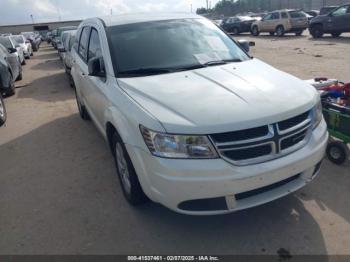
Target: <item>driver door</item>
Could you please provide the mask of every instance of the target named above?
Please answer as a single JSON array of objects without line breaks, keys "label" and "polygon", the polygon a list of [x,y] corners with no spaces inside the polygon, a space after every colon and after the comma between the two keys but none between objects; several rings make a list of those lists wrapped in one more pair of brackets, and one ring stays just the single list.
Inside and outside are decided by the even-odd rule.
[{"label": "driver door", "polygon": [[266,32],[269,31],[272,26],[273,21],[272,20],[272,13],[267,14],[264,18],[263,16],[263,19],[261,21],[259,30],[262,32]]},{"label": "driver door", "polygon": [[348,10],[349,8],[349,6],[342,6],[330,13],[328,22],[329,30],[333,31],[342,32],[347,32],[350,28],[350,14]]}]

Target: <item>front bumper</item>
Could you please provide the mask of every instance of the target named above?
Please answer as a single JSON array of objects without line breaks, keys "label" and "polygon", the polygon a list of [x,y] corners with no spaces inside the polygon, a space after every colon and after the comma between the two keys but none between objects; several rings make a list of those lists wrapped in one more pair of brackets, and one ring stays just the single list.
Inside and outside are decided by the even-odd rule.
[{"label": "front bumper", "polygon": [[143,189],[149,198],[177,212],[186,214],[199,215],[222,214],[244,209],[266,203],[286,195],[299,189],[314,179],[318,173],[320,164],[323,158],[327,144],[328,136],[325,120],[314,130],[308,143],[298,151],[274,160],[258,164],[246,166],[235,166],[222,159],[202,160],[183,160],[167,159],[155,157],[139,148],[130,145],[126,145],[129,154],[133,163]]}]

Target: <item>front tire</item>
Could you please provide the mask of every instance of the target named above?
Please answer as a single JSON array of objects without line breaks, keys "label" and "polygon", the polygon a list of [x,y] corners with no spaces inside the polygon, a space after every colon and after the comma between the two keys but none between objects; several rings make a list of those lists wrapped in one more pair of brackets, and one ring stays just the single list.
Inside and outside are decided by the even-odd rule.
[{"label": "front tire", "polygon": [[276,29],[276,35],[279,37],[283,37],[285,33],[285,30],[283,26],[278,26]]},{"label": "front tire", "polygon": [[1,94],[0,95],[0,127],[4,125],[6,121],[7,117],[7,114],[5,105]]},{"label": "front tire", "polygon": [[125,197],[130,204],[134,206],[140,205],[148,201],[147,197],[144,193],[138,179],[137,175],[130,158],[128,154],[124,144],[121,139],[119,135],[115,132],[113,135],[112,140],[113,150],[116,167],[117,173],[119,178],[123,193]]},{"label": "front tire", "polygon": [[311,30],[311,32],[310,32],[313,37],[313,38],[318,39],[316,38],[320,38],[324,35],[323,26],[321,25],[315,25]]},{"label": "front tire", "polygon": [[339,141],[333,141],[328,144],[326,151],[327,156],[331,162],[332,162],[335,164],[340,165],[344,163],[346,161],[347,157],[347,148],[345,144]]},{"label": "front tire", "polygon": [[15,94],[16,93],[16,89],[15,84],[12,77],[11,76],[9,84],[9,88],[6,90],[5,95],[7,96],[11,96]]},{"label": "front tire", "polygon": [[298,31],[294,34],[297,36],[301,36],[303,34],[303,30],[299,31]]},{"label": "front tire", "polygon": [[331,34],[333,38],[337,38],[342,34],[340,33],[333,33]]}]

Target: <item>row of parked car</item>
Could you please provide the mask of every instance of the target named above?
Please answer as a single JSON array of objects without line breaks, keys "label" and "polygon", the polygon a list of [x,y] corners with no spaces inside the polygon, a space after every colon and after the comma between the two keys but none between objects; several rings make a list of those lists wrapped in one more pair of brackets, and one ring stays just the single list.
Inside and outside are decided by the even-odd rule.
[{"label": "row of parked car", "polygon": [[300,10],[290,10],[286,9],[273,11],[268,13],[262,17],[240,16],[226,18],[221,21],[220,25],[226,32],[235,34],[236,35],[246,32],[251,32],[252,35],[257,36],[264,32],[268,33],[272,35],[282,36],[287,33],[294,33],[298,36],[302,34],[304,30],[309,29],[311,35],[315,38],[320,38],[326,33],[330,34],[334,37],[338,37],[343,33],[350,32],[350,4],[346,4],[338,7],[324,7],[319,13],[315,11],[311,11],[307,13]]},{"label": "row of parked car", "polygon": [[24,32],[18,35],[7,34],[0,36],[0,127],[5,123],[7,116],[3,96],[10,96],[15,94],[15,81],[23,79],[22,70],[22,65],[26,65],[26,59],[30,59],[34,51],[38,51],[40,47],[41,42],[41,38],[36,33],[32,32]]}]

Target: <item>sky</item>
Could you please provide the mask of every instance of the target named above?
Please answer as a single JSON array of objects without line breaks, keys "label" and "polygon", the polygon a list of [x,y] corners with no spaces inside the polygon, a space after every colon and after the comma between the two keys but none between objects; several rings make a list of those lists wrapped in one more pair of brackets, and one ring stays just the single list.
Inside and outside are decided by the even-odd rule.
[{"label": "sky", "polygon": [[[110,15],[112,9],[112,14],[115,15],[122,13],[149,12],[190,12],[191,2],[193,7],[193,12],[195,12],[197,8],[206,6],[206,0],[0,0],[0,25],[6,25],[32,23],[31,14],[35,23],[37,23],[63,20],[77,20],[97,16]],[[219,0],[211,0],[211,5],[214,6]]]}]

